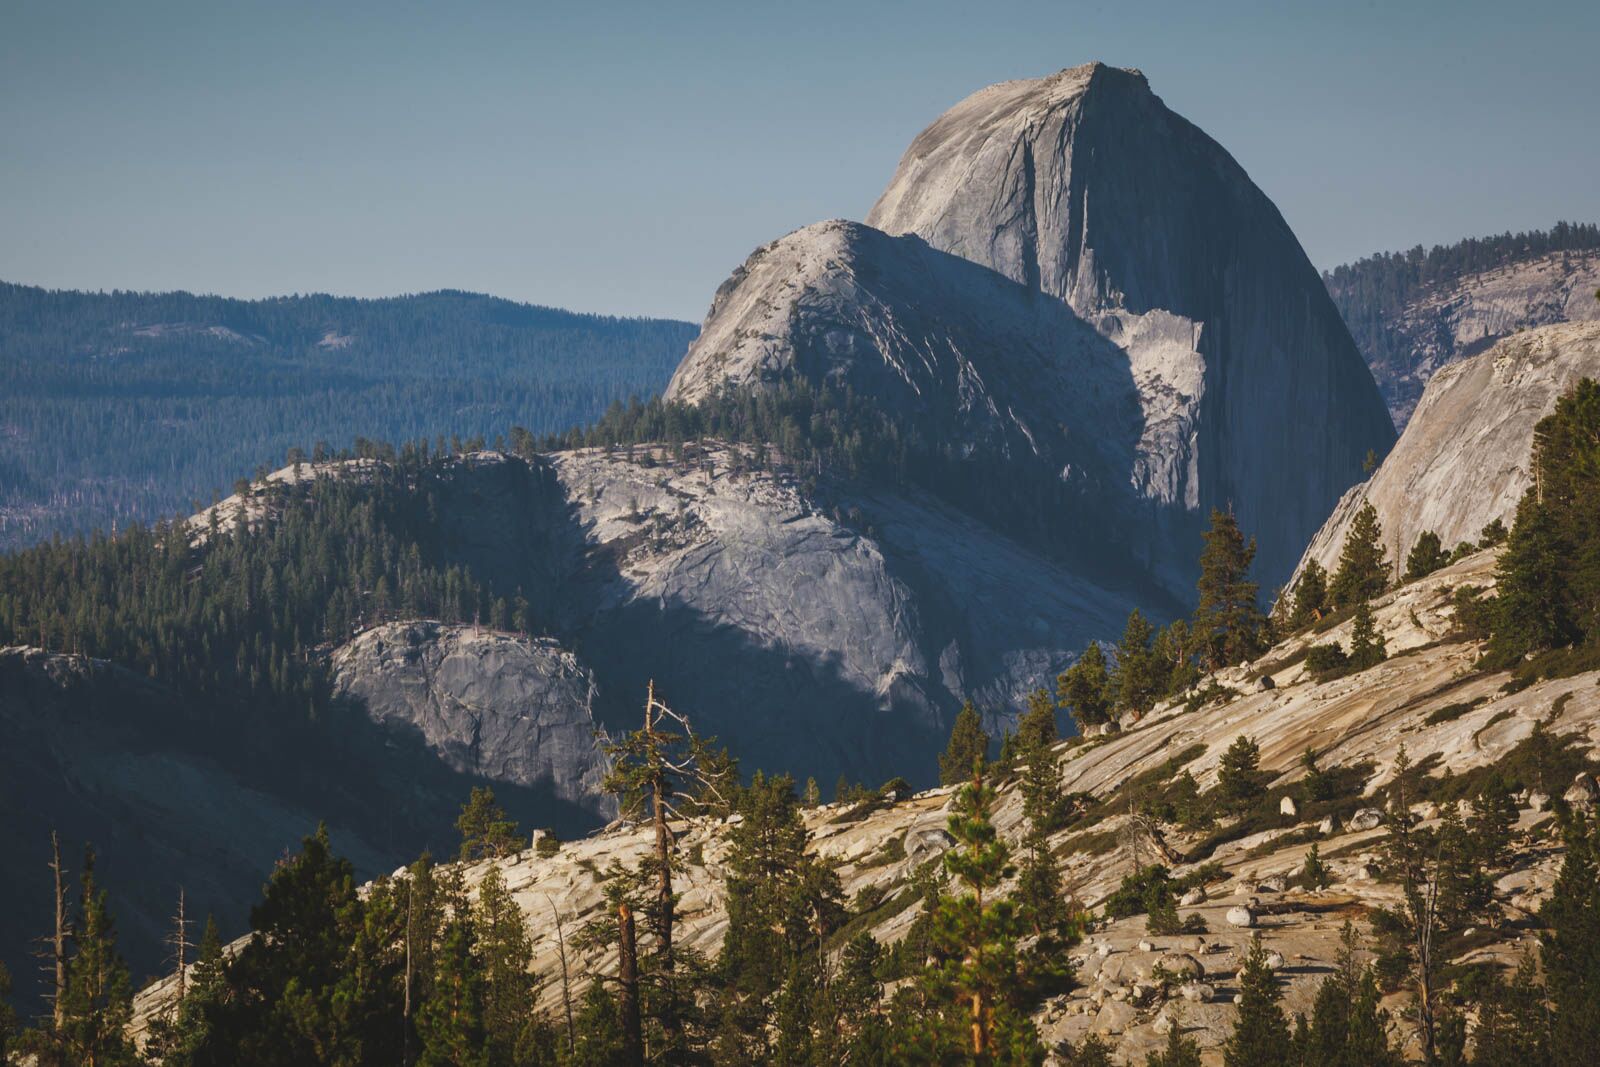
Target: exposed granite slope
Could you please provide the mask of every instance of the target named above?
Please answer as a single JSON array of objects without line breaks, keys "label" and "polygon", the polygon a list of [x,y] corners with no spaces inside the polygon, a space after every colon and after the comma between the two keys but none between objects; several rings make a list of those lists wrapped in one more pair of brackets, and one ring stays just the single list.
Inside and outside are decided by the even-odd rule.
[{"label": "exposed granite slope", "polygon": [[[1301,776],[1300,754],[1313,747],[1323,768],[1372,765],[1363,792],[1374,796],[1390,780],[1402,743],[1414,764],[1460,772],[1495,763],[1539,724],[1592,750],[1600,744],[1600,671],[1540,683],[1514,694],[1503,691],[1507,675],[1474,673],[1478,648],[1451,633],[1454,589],[1493,583],[1494,555],[1482,552],[1375,601],[1374,614],[1392,657],[1371,671],[1321,684],[1308,677],[1298,656],[1309,641],[1348,640],[1349,623],[1282,643],[1259,659],[1216,676],[1233,695],[1193,711],[1171,703],[1108,737],[1065,745],[1061,790],[1107,797],[1132,779],[1177,761],[1205,787],[1213,783],[1222,753],[1243,732],[1255,738],[1276,786]],[[1254,930],[1283,958],[1278,972],[1288,1011],[1309,1011],[1318,983],[1334,968],[1345,918],[1364,929],[1371,908],[1396,902],[1398,887],[1372,877],[1371,864],[1382,851],[1386,828],[1325,827],[1285,812],[1280,825],[1221,845],[1204,859],[1221,864],[1223,873],[1181,911],[1206,920],[1205,935],[1152,936],[1143,917],[1098,922],[1073,958],[1081,985],[1044,1005],[1037,1017],[1047,1040],[1105,1034],[1126,1062],[1142,1062],[1177,1017],[1214,1065],[1234,1019],[1238,969]],[[937,858],[952,843],[944,831],[952,790],[939,788],[897,803],[853,811],[829,804],[806,813],[815,853],[836,863],[847,900],[868,889],[883,901],[865,926],[886,943],[902,938],[919,911],[909,883],[918,865]],[[602,874],[613,860],[635,863],[653,847],[648,825],[624,825],[562,846],[553,857],[527,852],[497,862],[528,920],[545,1008],[555,1011],[561,997],[558,919],[569,936],[565,946],[572,975],[610,974],[615,963],[603,950],[574,951],[569,933],[605,907]],[[1560,845],[1547,834],[1549,814],[1524,804],[1513,866],[1494,888],[1500,920],[1486,930],[1471,959],[1513,965],[1526,944],[1526,923],[1548,892],[1561,859]],[[726,824],[701,818],[678,825],[683,866],[674,876],[680,898],[676,944],[711,956],[725,935]],[[1150,862],[1156,843],[1111,814],[1089,828],[1070,827],[1051,840],[1064,865],[1066,888],[1088,905],[1098,906],[1135,863],[1134,847]],[[1327,890],[1304,890],[1276,880],[1301,868],[1310,839],[1317,840],[1334,882]],[[1003,837],[1017,845],[1024,828],[1021,793],[1014,780],[1001,784],[995,819]],[[1148,980],[1156,963],[1193,970],[1205,988],[1152,993]],[[1167,825],[1165,843],[1179,852],[1197,847],[1202,837]],[[142,1016],[157,1010],[171,989],[168,981],[140,994]],[[1438,807],[1421,803],[1410,814],[1426,824],[1439,817]],[[1254,928],[1233,926],[1229,912],[1248,906]],[[476,885],[489,868],[484,862],[466,869],[468,885]],[[1398,1021],[1403,996],[1385,1003]],[[1256,679],[1273,676],[1275,688],[1262,691]],[[1400,1022],[1401,1037],[1413,1042],[1411,1028]]]},{"label": "exposed granite slope", "polygon": [[1431,530],[1440,536],[1447,550],[1461,541],[1476,541],[1484,525],[1498,518],[1510,525],[1518,501],[1531,484],[1532,435],[1535,423],[1552,410],[1558,397],[1582,377],[1600,378],[1600,322],[1556,324],[1513,334],[1487,351],[1446,366],[1433,375],[1401,439],[1369,480],[1349,490],[1311,541],[1299,566],[1313,558],[1332,571],[1355,516],[1368,501],[1378,512],[1390,561],[1401,565],[1420,532]]}]

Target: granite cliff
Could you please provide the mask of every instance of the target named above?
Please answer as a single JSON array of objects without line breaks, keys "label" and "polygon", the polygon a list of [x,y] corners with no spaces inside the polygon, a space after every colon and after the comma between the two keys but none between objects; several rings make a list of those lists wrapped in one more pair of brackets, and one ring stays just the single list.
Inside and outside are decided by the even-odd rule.
[{"label": "granite cliff", "polygon": [[1482,353],[1444,366],[1432,376],[1399,442],[1369,480],[1350,489],[1309,544],[1300,565],[1313,558],[1330,571],[1334,570],[1354,516],[1369,502],[1377,510],[1390,563],[1401,565],[1420,533],[1430,530],[1439,535],[1446,550],[1463,541],[1477,541],[1484,526],[1498,518],[1509,528],[1518,502],[1531,484],[1533,427],[1581,377],[1600,377],[1600,321],[1552,325],[1515,333]]},{"label": "granite cliff", "polygon": [[1044,78],[992,85],[956,105],[915,139],[864,226],[834,222],[808,227],[757,251],[720,289],[700,334],[669,386],[669,398],[698,401],[724,386],[756,387],[788,375],[847,386],[921,419],[952,451],[1035,461],[1045,477],[1080,486],[1111,523],[1135,515],[1117,530],[1146,571],[1178,598],[1191,596],[1195,539],[1210,508],[1231,506],[1259,544],[1256,573],[1267,587],[1285,578],[1308,537],[1359,472],[1367,452],[1386,453],[1394,435],[1378,393],[1326,291],[1277,209],[1219,145],[1163,105],[1139,73],[1090,64]]}]

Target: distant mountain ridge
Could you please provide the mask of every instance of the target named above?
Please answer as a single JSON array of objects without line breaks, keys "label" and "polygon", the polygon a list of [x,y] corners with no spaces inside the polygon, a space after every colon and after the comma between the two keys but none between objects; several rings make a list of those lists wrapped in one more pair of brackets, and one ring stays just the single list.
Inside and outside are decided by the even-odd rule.
[{"label": "distant mountain ridge", "polygon": [[310,447],[320,439],[343,448],[358,434],[379,440],[491,436],[517,424],[539,434],[590,421],[614,401],[659,392],[697,330],[690,323],[581,314],[452,290],[372,300],[313,295],[244,300],[181,293],[84,293],[0,283],[0,549],[30,544],[55,532],[88,531],[168,516],[210,500],[258,465],[278,466],[290,446]]},{"label": "distant mountain ridge", "polygon": [[1397,429],[1404,430],[1431,374],[1452,361],[1475,354],[1517,330],[1561,322],[1600,319],[1600,225],[1560,222],[1547,231],[1499,234],[1425,249],[1420,245],[1403,252],[1379,253],[1324,273],[1322,278],[1377,380]]}]

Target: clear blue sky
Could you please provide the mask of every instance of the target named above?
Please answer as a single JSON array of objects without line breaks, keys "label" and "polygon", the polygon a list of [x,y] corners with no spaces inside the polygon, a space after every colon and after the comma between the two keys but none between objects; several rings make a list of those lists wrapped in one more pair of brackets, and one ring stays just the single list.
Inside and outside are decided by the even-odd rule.
[{"label": "clear blue sky", "polygon": [[991,81],[1042,74],[1093,59],[1144,69],[1157,94],[1224,144],[1278,204],[1319,267],[1373,251],[1600,216],[1600,2],[1148,3],[884,2],[600,3],[150,3],[5,0],[0,9],[0,279],[58,287],[198,290],[247,297],[307,290],[371,296],[451,286],[584,310],[701,319],[717,284],[756,246],[800,225],[835,215],[862,219],[915,133],[956,100]]}]

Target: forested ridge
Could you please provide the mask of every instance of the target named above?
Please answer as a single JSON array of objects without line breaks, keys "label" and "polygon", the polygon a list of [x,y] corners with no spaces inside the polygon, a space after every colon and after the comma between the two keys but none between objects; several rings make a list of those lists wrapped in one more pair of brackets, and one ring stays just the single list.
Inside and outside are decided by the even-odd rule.
[{"label": "forested ridge", "polygon": [[391,617],[424,617],[528,629],[527,607],[519,589],[491,591],[440,547],[436,519],[443,507],[438,494],[451,476],[452,457],[430,453],[426,444],[395,450],[376,445],[366,462],[345,460],[336,476],[325,473],[296,485],[260,482],[247,492],[270,517],[249,523],[224,522],[215,508],[208,527],[191,528],[183,522],[133,525],[118,535],[60,539],[0,557],[0,645],[25,644],[106,659],[166,683],[182,694],[202,728],[230,732],[244,726],[269,735],[286,726],[315,724],[330,711],[331,689],[323,652],[379,619]]},{"label": "forested ridge", "polygon": [[1378,253],[1323,273],[1323,280],[1340,313],[1369,365],[1380,366],[1411,359],[1407,338],[1395,329],[1394,317],[1430,288],[1449,284],[1465,276],[1548,255],[1600,252],[1600,225],[1559,221],[1549,229],[1469,238],[1450,244],[1425,248],[1420,244],[1404,251]]},{"label": "forested ridge", "polygon": [[324,440],[343,448],[357,433],[392,440],[491,434],[515,423],[542,434],[589,422],[614,400],[655,393],[664,385],[696,331],[690,323],[584,315],[453,290],[369,301],[312,294],[250,301],[177,293],[84,293],[0,283],[0,548],[25,545],[55,532],[90,531],[193,509],[260,464],[281,458],[289,447]]}]

